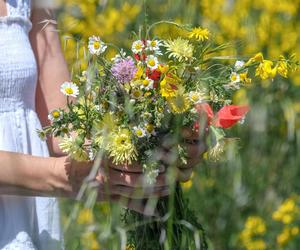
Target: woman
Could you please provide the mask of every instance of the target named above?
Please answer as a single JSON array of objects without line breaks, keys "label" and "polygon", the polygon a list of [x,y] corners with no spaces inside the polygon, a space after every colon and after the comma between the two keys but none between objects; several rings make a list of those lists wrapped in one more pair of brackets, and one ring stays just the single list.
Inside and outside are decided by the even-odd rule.
[{"label": "woman", "polygon": [[[55,31],[55,25],[50,21],[46,26],[44,20],[51,20],[51,14],[43,9],[32,9],[30,0],[0,0],[0,165],[0,249],[63,249],[62,238],[62,232],[60,228],[58,205],[55,196],[73,197],[79,187],[72,183],[79,185],[88,174],[93,163],[80,163],[72,161],[61,153],[55,139],[49,139],[47,143],[40,140],[37,135],[36,130],[49,123],[47,116],[50,110],[60,107],[65,107],[65,99],[59,91],[59,87],[62,82],[69,80],[69,73],[61,49],[58,35]],[[100,173],[95,179],[99,184],[99,200],[106,199],[117,199],[121,197],[130,197],[137,185],[140,185],[141,170],[140,166],[117,166],[109,165],[108,178],[104,178]],[[127,205],[133,209],[143,212],[143,208],[136,198],[143,199],[153,195],[158,196],[168,195],[168,189],[165,179],[164,173],[161,173],[154,189],[130,200]],[[187,180],[191,173],[191,167],[198,163],[199,157],[190,159],[187,169],[179,170],[179,180]],[[204,149],[191,144],[188,148],[190,156],[197,155]],[[185,136],[191,139],[197,138],[189,131],[185,131]],[[110,190],[108,195],[103,187],[108,179]],[[117,171],[121,168],[123,172]]]}]

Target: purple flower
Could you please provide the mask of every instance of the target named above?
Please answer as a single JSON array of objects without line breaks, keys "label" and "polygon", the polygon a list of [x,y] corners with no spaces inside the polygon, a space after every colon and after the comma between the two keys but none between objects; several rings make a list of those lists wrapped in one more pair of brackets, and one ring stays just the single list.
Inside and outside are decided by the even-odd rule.
[{"label": "purple flower", "polygon": [[119,83],[123,83],[122,84],[130,82],[134,77],[137,70],[136,66],[134,65],[134,61],[130,58],[126,58],[128,59],[123,59],[119,60],[112,66],[111,71],[113,75]]}]

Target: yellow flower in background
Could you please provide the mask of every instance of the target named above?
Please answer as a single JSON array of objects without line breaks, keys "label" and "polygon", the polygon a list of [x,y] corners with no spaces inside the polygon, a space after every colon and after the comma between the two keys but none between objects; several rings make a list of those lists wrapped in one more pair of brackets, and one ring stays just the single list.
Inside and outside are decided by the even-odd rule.
[{"label": "yellow flower in background", "polygon": [[256,71],[255,75],[260,77],[263,80],[269,79],[273,79],[275,77],[277,72],[277,68],[275,67],[271,67],[273,66],[273,62],[269,60],[263,60],[258,66],[256,69]]},{"label": "yellow flower in background", "polygon": [[80,210],[77,218],[77,223],[80,224],[92,224],[94,219],[93,213],[91,209],[89,208],[84,208]]},{"label": "yellow flower in background", "polygon": [[164,43],[164,45],[167,49],[167,52],[169,52],[169,58],[173,58],[176,59],[181,62],[182,61],[187,61],[192,59],[193,57],[193,52],[194,48],[192,44],[189,43],[189,41],[184,39],[180,37],[179,37],[174,40],[169,40]]},{"label": "yellow flower in background", "polygon": [[100,250],[100,246],[97,239],[96,234],[93,232],[85,232],[81,237],[81,241],[84,247],[84,249],[93,250]]},{"label": "yellow flower in background", "polygon": [[279,60],[276,66],[277,70],[278,73],[282,76],[286,78],[288,77],[288,65],[284,57],[282,56],[280,56]]},{"label": "yellow flower in background", "polygon": [[208,40],[210,35],[210,33],[208,29],[204,28],[204,29],[200,27],[196,28],[193,28],[192,31],[188,32],[189,39],[190,38],[195,38],[197,40],[201,41]]}]

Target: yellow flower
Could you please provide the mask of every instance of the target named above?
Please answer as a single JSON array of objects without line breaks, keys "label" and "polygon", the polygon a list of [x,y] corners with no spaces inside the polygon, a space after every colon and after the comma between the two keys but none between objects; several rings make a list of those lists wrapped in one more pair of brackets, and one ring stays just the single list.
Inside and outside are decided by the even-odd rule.
[{"label": "yellow flower", "polygon": [[260,52],[258,53],[251,58],[250,58],[246,64],[247,65],[251,64],[255,62],[261,62],[259,63],[263,62],[264,58],[262,53]]},{"label": "yellow flower", "polygon": [[282,76],[286,78],[288,77],[288,65],[284,57],[282,56],[280,56],[279,60],[276,66],[277,70],[278,73]]},{"label": "yellow flower", "polygon": [[289,228],[285,227],[281,233],[281,234],[278,235],[276,239],[277,243],[281,246],[285,245],[289,240],[290,239],[290,235]]},{"label": "yellow flower", "polygon": [[187,61],[192,59],[193,57],[193,52],[194,48],[193,45],[190,44],[188,40],[183,39],[180,37],[178,37],[178,38],[174,40],[170,40],[166,42],[165,42],[164,46],[168,49],[167,50],[170,54],[169,53],[169,58],[173,57],[174,58],[181,62],[182,61]]},{"label": "yellow flower", "polygon": [[125,250],[135,250],[136,249],[134,245],[132,244],[128,244],[127,243],[126,248]]},{"label": "yellow flower", "polygon": [[142,66],[138,66],[137,69],[136,73],[135,74],[134,79],[137,80],[141,79],[144,73],[144,68]]},{"label": "yellow flower", "polygon": [[197,40],[201,41],[208,40],[209,38],[210,33],[208,29],[204,28],[204,29],[200,27],[196,28],[193,28],[188,34],[190,39],[191,38],[195,38]]},{"label": "yellow flower", "polygon": [[160,83],[160,94],[164,97],[169,98],[167,97],[172,97],[176,96],[178,89],[181,83],[180,77],[179,79],[176,75],[168,75],[170,76],[165,76],[163,80]]},{"label": "yellow flower", "polygon": [[80,224],[89,224],[93,223],[93,218],[94,220],[93,214],[91,210],[92,209],[87,208],[83,208],[85,209],[80,210],[77,220],[77,223]]},{"label": "yellow flower", "polygon": [[89,159],[87,152],[82,148],[82,145],[79,145],[79,144],[76,139],[75,139],[71,137],[65,137],[61,143],[59,145],[60,149],[65,153],[69,154],[74,160],[79,161],[88,161]]},{"label": "yellow flower", "polygon": [[81,236],[81,240],[83,244],[86,247],[83,249],[96,250],[100,250],[100,246],[97,240],[97,238],[95,234],[96,233],[90,232],[86,232]]},{"label": "yellow flower", "polygon": [[137,159],[137,151],[131,139],[131,134],[129,130],[124,128],[122,129],[120,128],[110,134],[108,143],[107,148],[109,155],[112,159],[114,163],[119,164],[129,163],[131,165],[132,161]]},{"label": "yellow flower", "polygon": [[245,84],[250,84],[252,80],[251,78],[248,78],[248,73],[246,72],[241,73],[239,74],[241,81]]},{"label": "yellow flower", "polygon": [[273,64],[273,62],[269,60],[263,60],[256,69],[256,76],[260,76],[262,80],[271,79],[273,79],[275,76],[277,72],[277,71],[276,67],[272,68]]},{"label": "yellow flower", "polygon": [[169,97],[168,96],[167,101],[172,113],[183,113],[187,111],[190,107],[190,101],[188,95],[184,94],[177,94],[177,95],[173,97]]}]

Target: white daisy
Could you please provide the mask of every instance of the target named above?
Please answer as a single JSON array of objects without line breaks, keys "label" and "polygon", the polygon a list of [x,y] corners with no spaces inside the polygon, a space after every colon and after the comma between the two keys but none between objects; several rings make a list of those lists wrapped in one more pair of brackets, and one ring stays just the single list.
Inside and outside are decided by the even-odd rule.
[{"label": "white daisy", "polygon": [[89,37],[89,41],[88,48],[91,54],[95,55],[99,55],[105,51],[107,47],[101,40],[100,37],[96,36],[91,36],[93,37]]},{"label": "white daisy", "polygon": [[52,110],[48,115],[48,119],[52,122],[60,120],[62,117],[62,112],[60,110],[56,109]]},{"label": "white daisy", "polygon": [[156,57],[152,55],[151,55],[147,57],[146,62],[148,67],[152,70],[157,69],[159,64],[157,57]]},{"label": "white daisy", "polygon": [[189,99],[192,103],[197,104],[203,102],[205,99],[205,95],[204,97],[203,93],[194,91],[190,91],[192,92],[189,92]]},{"label": "white daisy", "polygon": [[153,85],[154,81],[153,80],[148,78],[147,76],[146,79],[145,78],[142,82],[141,88],[144,88],[142,89],[148,90],[153,89]]},{"label": "white daisy", "polygon": [[245,62],[243,61],[236,61],[235,66],[234,64],[234,69],[237,71],[241,69],[245,64]]},{"label": "white daisy", "polygon": [[145,127],[145,130],[148,136],[154,135],[155,136],[156,134],[154,125],[151,123],[146,123],[144,127]]},{"label": "white daisy", "polygon": [[137,126],[133,127],[134,133],[138,138],[142,138],[146,136],[146,132],[143,128],[137,127],[135,127]]},{"label": "white daisy", "polygon": [[240,75],[238,73],[234,72],[232,72],[230,76],[230,79],[232,83],[236,83],[240,82]]},{"label": "white daisy", "polygon": [[144,48],[144,44],[143,41],[139,40],[138,40],[134,42],[133,41],[132,48],[133,53],[137,54],[142,52]]},{"label": "white daisy", "polygon": [[162,46],[161,41],[157,40],[147,40],[147,48],[148,50],[156,52],[160,52],[160,46]]},{"label": "white daisy", "polygon": [[63,94],[67,96],[71,96],[74,97],[78,96],[79,92],[78,86],[75,84],[71,82],[65,82],[61,85],[61,89],[60,89]]}]

